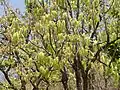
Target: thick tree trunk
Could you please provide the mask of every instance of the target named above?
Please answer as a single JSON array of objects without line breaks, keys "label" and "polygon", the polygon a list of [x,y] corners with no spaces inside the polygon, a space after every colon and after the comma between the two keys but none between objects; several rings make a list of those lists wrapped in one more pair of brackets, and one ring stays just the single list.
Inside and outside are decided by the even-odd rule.
[{"label": "thick tree trunk", "polygon": [[64,89],[64,90],[68,90],[68,76],[67,71],[65,67],[65,65],[62,71],[61,69],[62,77],[62,79],[61,79]]},{"label": "thick tree trunk", "polygon": [[80,72],[80,70],[76,70],[75,73],[76,78],[76,82],[77,90],[82,90],[82,84],[81,86],[82,82]]},{"label": "thick tree trunk", "polygon": [[88,79],[87,74],[83,74],[82,78],[83,76],[83,90],[88,90]]},{"label": "thick tree trunk", "polygon": [[82,67],[81,64],[79,55],[78,55],[74,57],[74,61],[73,68],[75,70],[76,84],[77,90],[82,90],[82,84],[81,73],[81,69],[84,69],[80,67]]}]

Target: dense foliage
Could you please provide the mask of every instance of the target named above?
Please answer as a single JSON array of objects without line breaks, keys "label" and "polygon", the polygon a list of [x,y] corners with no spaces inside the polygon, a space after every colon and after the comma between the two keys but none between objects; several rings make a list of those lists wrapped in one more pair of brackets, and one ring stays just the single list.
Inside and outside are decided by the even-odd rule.
[{"label": "dense foliage", "polygon": [[0,70],[3,74],[5,79],[4,81],[0,82],[0,90],[64,90],[102,90],[106,89],[107,90],[115,88],[120,88],[120,27],[120,0],[25,0],[26,10],[22,15],[19,9],[13,10],[9,5],[6,0],[1,0],[1,4],[4,8],[4,15],[0,17]]}]

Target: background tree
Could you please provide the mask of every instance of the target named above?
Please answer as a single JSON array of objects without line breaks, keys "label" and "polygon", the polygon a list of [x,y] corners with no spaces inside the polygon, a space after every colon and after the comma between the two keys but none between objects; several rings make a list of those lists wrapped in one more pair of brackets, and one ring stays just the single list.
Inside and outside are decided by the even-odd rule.
[{"label": "background tree", "polygon": [[1,2],[3,7],[4,7],[5,13],[0,19],[0,26],[1,24],[0,33],[0,69],[4,76],[6,80],[0,84],[2,90],[47,90],[51,90],[55,89],[59,90],[98,90],[109,89],[114,87],[119,88],[120,86],[119,66],[120,62],[119,57],[120,30],[120,0],[110,0],[25,0],[26,8],[25,14],[23,15],[13,10],[6,2],[7,1],[2,0]]}]

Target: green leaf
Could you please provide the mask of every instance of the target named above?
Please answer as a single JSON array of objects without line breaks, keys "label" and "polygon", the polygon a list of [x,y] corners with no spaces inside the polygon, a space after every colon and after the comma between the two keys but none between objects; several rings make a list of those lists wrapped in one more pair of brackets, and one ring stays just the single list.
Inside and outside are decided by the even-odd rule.
[{"label": "green leaf", "polygon": [[39,66],[41,67],[39,68],[41,73],[44,75],[45,75],[46,71],[46,70],[43,66]]},{"label": "green leaf", "polygon": [[16,44],[19,42],[20,38],[20,33],[19,32],[15,32],[12,37],[12,41],[15,45]]}]

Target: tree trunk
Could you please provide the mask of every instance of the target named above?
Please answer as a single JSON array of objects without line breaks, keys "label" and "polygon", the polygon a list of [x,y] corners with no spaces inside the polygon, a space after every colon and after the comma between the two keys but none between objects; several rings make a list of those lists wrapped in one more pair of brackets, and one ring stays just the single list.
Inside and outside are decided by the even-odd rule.
[{"label": "tree trunk", "polygon": [[61,69],[62,77],[62,79],[61,79],[64,89],[64,90],[68,90],[68,76],[67,71],[65,67],[65,65],[62,71]]},{"label": "tree trunk", "polygon": [[82,90],[82,84],[81,86],[82,80],[81,79],[80,70],[76,70],[75,73],[76,78],[76,82],[77,90]]},{"label": "tree trunk", "polygon": [[74,57],[74,61],[73,68],[75,70],[76,84],[77,90],[82,90],[82,84],[81,73],[81,69],[84,69],[80,67],[82,67],[82,64],[81,64],[79,55],[78,55]]},{"label": "tree trunk", "polygon": [[88,78],[86,73],[85,72],[82,76],[83,80],[83,90],[88,90]]}]

